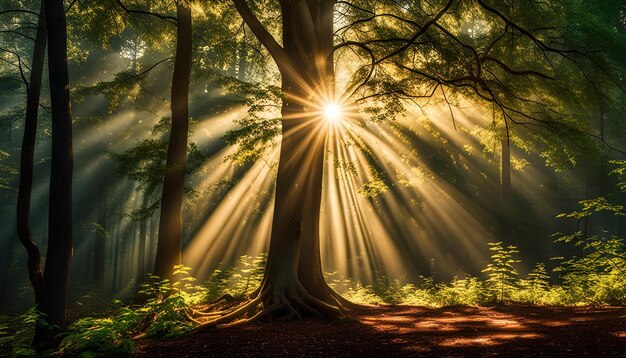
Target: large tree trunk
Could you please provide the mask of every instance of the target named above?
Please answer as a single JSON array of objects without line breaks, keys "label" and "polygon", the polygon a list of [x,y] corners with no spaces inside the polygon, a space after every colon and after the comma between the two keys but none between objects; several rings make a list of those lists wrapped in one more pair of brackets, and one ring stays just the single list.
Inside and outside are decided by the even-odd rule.
[{"label": "large tree trunk", "polygon": [[177,42],[176,53],[172,84],[171,101],[172,116],[170,138],[162,193],[157,250],[155,262],[154,274],[164,278],[170,278],[173,266],[181,263],[182,221],[182,209],[184,190],[188,133],[188,95],[191,67],[192,45],[191,12],[189,6],[177,1]]},{"label": "large tree trunk", "polygon": [[67,55],[67,34],[64,4],[63,0],[47,0],[45,4],[46,19],[48,32],[48,54],[49,76],[52,112],[52,142],[49,208],[49,238],[41,289],[41,298],[38,306],[49,326],[44,326],[39,322],[36,326],[34,341],[35,345],[51,347],[57,346],[61,338],[57,335],[66,329],[66,288],[72,251],[72,174],[73,166],[72,143],[72,124]]},{"label": "large tree trunk", "polygon": [[[327,284],[323,276],[320,251],[320,208],[321,204],[326,131],[326,125],[319,122],[324,120],[318,115],[315,127],[310,127],[309,131],[315,133],[317,137],[309,142],[311,154],[308,159],[310,163],[310,168],[299,168],[302,172],[312,175],[310,191],[310,211],[306,213],[303,230],[304,234],[300,244],[300,250],[298,271],[300,280],[307,291],[315,297],[325,302],[342,306],[350,306],[349,302],[333,291]],[[320,96],[332,101],[335,97],[334,63],[332,54],[333,48],[334,0],[326,1],[310,1],[311,15],[315,30],[315,42],[313,46],[313,58],[325,60],[316,62],[316,75],[309,81],[313,84],[318,84],[313,88],[318,88],[317,101],[321,100]],[[292,24],[294,30],[299,27],[296,19]]]},{"label": "large tree trunk", "polygon": [[29,222],[32,190],[34,153],[35,147],[39,104],[42,82],[47,35],[44,5],[43,0],[41,4],[33,53],[30,80],[27,90],[27,97],[25,121],[20,161],[20,171],[17,206],[17,233],[20,241],[27,251],[28,261],[27,265],[30,280],[34,290],[35,302],[39,304],[41,293],[41,285],[42,275],[39,249],[33,240]]},{"label": "large tree trunk", "polygon": [[310,110],[312,106],[322,105],[325,100],[332,99],[334,94],[334,73],[332,57],[333,39],[333,1],[311,1],[282,1],[283,33],[283,47],[288,60],[281,63],[281,59],[276,59],[282,74],[282,90],[284,97],[282,109],[282,138],[276,187],[275,203],[268,260],[265,276],[257,297],[263,302],[267,314],[283,314],[292,315],[311,314],[331,318],[340,314],[340,306],[345,302],[326,283],[322,274],[319,242],[320,208],[321,204],[325,145],[327,127],[320,115]]}]

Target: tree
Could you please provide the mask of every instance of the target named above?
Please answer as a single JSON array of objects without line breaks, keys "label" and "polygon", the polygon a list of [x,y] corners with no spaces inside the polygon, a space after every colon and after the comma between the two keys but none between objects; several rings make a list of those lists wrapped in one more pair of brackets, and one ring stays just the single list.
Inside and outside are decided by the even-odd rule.
[{"label": "tree", "polygon": [[294,317],[304,313],[327,317],[336,317],[345,301],[325,284],[322,273],[319,246],[319,214],[321,199],[325,139],[327,128],[316,111],[308,108],[321,108],[328,102],[334,101],[333,27],[334,1],[324,0],[320,1],[281,1],[283,46],[279,45],[254,14],[245,1],[234,1],[235,6],[252,32],[268,51],[276,63],[282,76],[281,90],[284,96],[281,113],[282,135],[269,254],[265,277],[249,307],[244,307],[240,312],[254,308],[261,302],[265,308],[260,315],[286,314]]},{"label": "tree", "polygon": [[[495,107],[507,135],[509,126],[514,125],[583,145],[587,134],[588,110],[595,97],[613,98],[623,87],[623,79],[616,75],[615,64],[606,55],[608,45],[618,43],[597,36],[584,28],[595,21],[587,17],[575,25],[560,21],[556,14],[566,11],[571,18],[584,14],[574,2],[534,3],[530,6],[512,1],[498,2],[488,0],[411,2],[381,1],[374,4],[368,1],[288,0],[278,1],[282,30],[282,46],[245,0],[233,0],[234,5],[250,30],[269,53],[280,71],[283,95],[281,129],[282,137],[268,263],[263,283],[247,304],[217,319],[207,322],[207,326],[221,323],[253,311],[261,302],[264,308],[253,317],[281,314],[296,316],[307,313],[330,318],[340,315],[344,301],[325,284],[321,271],[319,245],[319,215],[326,129],[315,110],[339,98],[352,100],[375,121],[382,121],[404,112],[404,104],[439,96],[447,103],[453,120],[452,107],[466,101]],[[339,97],[335,95],[333,52],[352,50],[360,64],[351,63],[349,67],[356,70]],[[601,49],[583,46],[592,38]],[[339,21],[333,23],[336,10]]]},{"label": "tree", "polygon": [[154,270],[154,274],[163,278],[169,278],[175,265],[181,265],[182,221],[182,212],[187,156],[187,150],[189,119],[188,97],[192,58],[192,22],[190,4],[183,1],[176,1],[177,15],[177,43],[171,93],[171,106],[172,114],[170,134],[161,200],[161,207],[157,248]]},{"label": "tree", "polygon": [[487,268],[482,271],[487,272],[489,276],[488,282],[490,283],[499,303],[503,303],[505,299],[516,286],[518,279],[518,274],[513,264],[520,262],[520,260],[513,259],[513,255],[519,252],[515,246],[510,245],[505,248],[501,242],[489,243],[489,249],[495,253],[491,257],[492,262],[488,264]]},{"label": "tree", "polygon": [[64,0],[49,0],[44,2],[48,37],[48,60],[50,91],[52,111],[52,143],[49,206],[49,225],[48,246],[41,286],[41,295],[38,309],[43,316],[36,324],[34,346],[55,347],[60,341],[58,334],[66,329],[66,290],[70,261],[73,249],[72,232],[72,176],[73,168],[71,103],[68,71],[67,48],[67,32]]},{"label": "tree", "polygon": [[46,23],[44,9],[44,1],[42,0],[38,20],[31,67],[30,80],[27,85],[27,92],[25,121],[23,139],[21,147],[20,172],[17,207],[17,231],[20,241],[27,251],[29,276],[35,295],[35,302],[39,303],[41,295],[41,283],[42,279],[40,253],[39,249],[33,240],[29,222],[33,175],[33,163],[37,126],[37,121],[43,74],[45,53],[47,40]]}]

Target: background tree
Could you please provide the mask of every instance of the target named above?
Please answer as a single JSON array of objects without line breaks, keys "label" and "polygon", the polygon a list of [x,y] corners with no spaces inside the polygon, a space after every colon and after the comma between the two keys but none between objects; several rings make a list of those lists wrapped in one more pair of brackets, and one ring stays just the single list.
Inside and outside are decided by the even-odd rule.
[{"label": "background tree", "polygon": [[161,198],[161,209],[159,225],[159,232],[154,272],[158,276],[169,279],[174,266],[181,264],[182,226],[182,212],[187,156],[187,150],[189,119],[188,98],[192,59],[192,25],[190,4],[186,2],[176,2],[177,26],[176,39],[177,43],[171,93],[171,104],[172,116],[168,152]]},{"label": "background tree", "polygon": [[48,37],[48,59],[51,105],[52,105],[52,143],[49,212],[49,229],[48,246],[41,286],[42,294],[39,301],[38,309],[44,317],[37,322],[34,340],[36,346],[55,347],[60,341],[59,333],[65,330],[67,324],[66,317],[66,290],[72,247],[72,179],[73,169],[72,136],[72,123],[67,53],[67,30],[64,1],[48,1],[44,2]]},{"label": "background tree", "polygon": [[26,249],[28,257],[28,268],[30,280],[35,294],[35,303],[39,302],[41,295],[41,282],[42,278],[40,254],[39,249],[33,240],[29,222],[33,175],[33,162],[36,136],[37,120],[40,103],[41,86],[43,75],[47,33],[44,9],[42,0],[36,29],[36,33],[31,66],[30,80],[27,84],[26,109],[23,139],[21,149],[20,172],[20,182],[18,190],[17,211],[17,233],[21,242]]}]

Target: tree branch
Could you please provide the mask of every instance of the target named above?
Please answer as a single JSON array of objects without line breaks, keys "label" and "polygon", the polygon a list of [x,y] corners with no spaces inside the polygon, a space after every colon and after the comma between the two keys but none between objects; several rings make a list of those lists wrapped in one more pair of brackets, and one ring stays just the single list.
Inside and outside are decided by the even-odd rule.
[{"label": "tree branch", "polygon": [[176,17],[164,15],[147,11],[128,8],[121,0],[115,0],[126,13],[133,13],[153,16],[166,21],[175,25],[177,21]]},{"label": "tree branch", "polygon": [[288,61],[288,57],[286,54],[284,49],[269,32],[263,25],[252,11],[245,0],[232,0],[233,3],[238,12],[255,36],[268,51],[279,67],[283,67]]},{"label": "tree branch", "polygon": [[17,53],[13,51],[2,48],[0,48],[0,51],[3,51],[9,53],[13,55],[17,58],[18,62],[18,64],[17,65],[11,62],[1,58],[0,59],[18,68],[20,73],[21,78],[27,89],[29,85],[28,79],[27,81],[23,68],[24,67],[25,67],[29,70],[28,66],[22,63],[22,60],[18,53]]},{"label": "tree branch", "polygon": [[73,6],[78,0],[72,0],[71,2],[65,10],[65,13],[69,12],[70,10]]},{"label": "tree branch", "polygon": [[24,13],[34,15],[38,17],[40,15],[36,12],[30,11],[31,10],[15,9],[9,9],[11,10],[0,11],[0,15],[17,12],[18,13]]}]

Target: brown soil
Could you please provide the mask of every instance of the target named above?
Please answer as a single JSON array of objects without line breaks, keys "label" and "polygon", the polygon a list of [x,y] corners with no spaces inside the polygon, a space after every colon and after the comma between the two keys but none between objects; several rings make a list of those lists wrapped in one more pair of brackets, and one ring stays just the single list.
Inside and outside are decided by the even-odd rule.
[{"label": "brown soil", "polygon": [[137,356],[154,358],[161,357],[394,357],[400,356],[465,357],[484,356],[529,357],[626,357],[626,307],[579,307],[573,308],[504,306],[487,308],[467,307],[458,307],[434,309],[408,306],[382,306],[363,308],[353,312],[353,320],[334,322],[311,319],[283,322],[259,322],[241,326],[213,329],[178,340],[165,341],[143,340],[137,342]]}]

